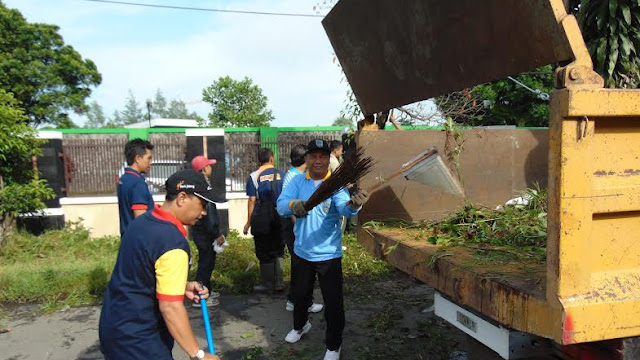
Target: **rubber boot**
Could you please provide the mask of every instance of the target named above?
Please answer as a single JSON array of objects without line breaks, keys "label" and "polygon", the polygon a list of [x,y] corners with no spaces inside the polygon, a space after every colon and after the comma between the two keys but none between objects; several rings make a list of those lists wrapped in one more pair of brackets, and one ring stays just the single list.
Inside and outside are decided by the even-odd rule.
[{"label": "rubber boot", "polygon": [[286,287],[284,283],[283,276],[283,270],[284,260],[282,257],[278,257],[275,262],[274,265],[274,291],[278,292],[283,291]]},{"label": "rubber boot", "polygon": [[263,292],[272,291],[274,288],[274,280],[275,276],[274,272],[275,266],[274,268],[275,262],[271,262],[269,263],[261,263],[260,266],[261,277],[262,283],[254,286],[253,290],[257,292]]}]

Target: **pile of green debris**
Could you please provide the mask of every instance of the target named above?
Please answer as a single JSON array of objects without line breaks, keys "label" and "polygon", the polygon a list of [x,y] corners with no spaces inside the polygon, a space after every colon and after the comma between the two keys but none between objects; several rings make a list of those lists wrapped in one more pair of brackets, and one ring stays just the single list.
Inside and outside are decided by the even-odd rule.
[{"label": "pile of green debris", "polygon": [[491,209],[486,207],[468,203],[450,217],[438,222],[424,225],[434,230],[433,234],[427,239],[434,244],[452,245],[475,244],[488,244],[502,246],[531,247],[545,247],[547,236],[547,190],[533,189],[527,189],[521,197],[513,204],[503,205],[496,209]]},{"label": "pile of green debris", "polygon": [[527,190],[515,201],[496,208],[491,208],[469,202],[453,214],[440,221],[412,223],[393,221],[364,224],[377,228],[399,228],[409,230],[414,234],[416,240],[427,239],[430,243],[439,245],[445,248],[455,246],[461,246],[473,249],[484,258],[488,257],[506,261],[510,259],[515,260],[528,259],[534,262],[544,261],[546,251],[547,229],[547,191],[536,188]]}]

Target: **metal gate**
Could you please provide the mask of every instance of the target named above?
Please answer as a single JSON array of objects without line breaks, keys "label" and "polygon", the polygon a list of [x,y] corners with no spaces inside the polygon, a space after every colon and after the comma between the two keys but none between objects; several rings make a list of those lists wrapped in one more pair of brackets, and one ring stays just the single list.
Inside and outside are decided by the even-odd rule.
[{"label": "metal gate", "polygon": [[267,147],[272,149],[277,159],[277,168],[286,173],[290,167],[290,153],[292,148],[299,144],[306,145],[310,141],[317,138],[323,138],[328,141],[340,138],[340,133],[330,134],[306,134],[302,135],[298,133],[285,134],[278,135],[278,138],[263,138],[261,142],[256,136],[240,136],[227,139],[227,160],[230,191],[235,192],[242,192],[246,191],[246,183],[250,174],[259,168],[258,152],[260,148]]},{"label": "metal gate", "polygon": [[126,135],[120,136],[114,135],[97,136],[78,138],[63,138],[63,151],[65,155],[65,163],[74,166],[65,166],[67,183],[66,187],[68,196],[78,196],[115,194],[118,175],[119,170],[124,162],[124,147],[127,141]]},{"label": "metal gate", "polygon": [[[124,169],[127,165],[124,155],[124,148],[127,142],[127,135],[93,135],[89,137],[78,138],[72,137],[63,139],[63,149],[65,156],[65,162],[74,166],[66,166],[67,170],[67,195],[72,196],[115,195],[119,177],[124,173]],[[164,183],[171,174],[185,167],[186,138],[184,133],[160,133],[150,134],[149,140],[154,146],[151,170],[146,176],[149,189],[152,194],[164,193]]]}]

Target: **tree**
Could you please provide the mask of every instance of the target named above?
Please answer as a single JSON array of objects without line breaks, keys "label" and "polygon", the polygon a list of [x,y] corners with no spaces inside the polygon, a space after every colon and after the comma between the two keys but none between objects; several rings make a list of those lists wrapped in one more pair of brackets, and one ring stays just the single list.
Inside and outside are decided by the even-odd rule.
[{"label": "tree", "polygon": [[154,100],[147,100],[147,102],[151,102],[151,116],[155,118],[187,119],[192,119],[200,121],[203,119],[196,113],[188,110],[184,101],[178,99],[174,99],[169,102],[167,100],[160,89],[157,89]]},{"label": "tree", "polygon": [[123,125],[127,125],[143,121],[145,118],[143,111],[134,95],[132,90],[129,88],[129,94],[126,100],[124,109],[119,113],[119,117]]},{"label": "tree", "polygon": [[174,99],[170,103],[168,108],[166,112],[166,117],[174,119],[191,119],[200,121],[204,121],[197,113],[191,112],[187,109],[186,105],[183,101]]},{"label": "tree", "polygon": [[85,101],[91,93],[91,88],[101,83],[101,76],[93,62],[82,58],[80,54],[70,46],[65,44],[55,25],[28,23],[17,10],[7,8],[0,0],[0,64],[0,88],[13,94],[27,116],[26,120],[35,126],[47,123],[57,126],[66,127],[73,124],[69,119],[69,112],[83,113],[87,108]]},{"label": "tree", "polygon": [[42,200],[55,198],[55,194],[47,185],[45,180],[38,179],[38,174],[29,169],[28,163],[32,157],[40,154],[39,147],[43,141],[36,138],[36,130],[28,125],[28,119],[23,110],[19,108],[17,102],[10,93],[0,89],[0,244],[6,235],[13,227],[16,218],[19,214],[36,212],[46,207]]},{"label": "tree", "polygon": [[157,118],[168,118],[167,113],[167,100],[160,89],[157,89],[155,96],[153,101],[147,100],[148,102],[151,101],[151,113],[152,117]]},{"label": "tree", "polygon": [[454,117],[454,121],[472,126],[508,125],[539,127],[548,126],[549,108],[549,94],[554,90],[554,77],[552,68],[549,64],[530,73],[526,73],[489,83],[476,86],[471,89],[473,97],[480,100],[484,108],[488,105],[485,111],[461,121]]},{"label": "tree", "polygon": [[239,81],[235,80],[228,76],[218,78],[210,87],[203,89],[203,101],[210,103],[212,106],[212,111],[208,114],[209,122],[201,121],[201,125],[216,127],[262,127],[269,126],[271,121],[274,119],[271,110],[267,109],[267,97],[263,94],[262,90],[258,85],[254,85],[252,80],[247,77]]},{"label": "tree", "polygon": [[89,106],[85,114],[87,120],[85,124],[85,128],[101,128],[106,127],[107,120],[104,114],[102,107],[94,100]]},{"label": "tree", "polygon": [[579,6],[572,5],[574,13],[577,8],[577,15],[582,33],[594,63],[594,70],[604,77],[606,87],[637,88],[640,84],[640,59],[638,55],[640,48],[640,3],[636,0],[608,0],[594,1],[582,0]]},{"label": "tree", "polygon": [[106,127],[111,128],[123,127],[124,123],[119,111],[115,110],[111,117],[110,117]]},{"label": "tree", "polygon": [[343,115],[341,115],[337,117],[332,124],[332,126],[351,127],[354,125],[353,121],[345,116]]}]

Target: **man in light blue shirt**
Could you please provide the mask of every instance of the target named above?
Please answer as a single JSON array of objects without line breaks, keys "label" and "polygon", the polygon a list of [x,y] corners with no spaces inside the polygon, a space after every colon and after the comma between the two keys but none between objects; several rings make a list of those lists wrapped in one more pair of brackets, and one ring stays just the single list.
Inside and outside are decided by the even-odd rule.
[{"label": "man in light blue shirt", "polygon": [[[291,167],[286,174],[283,181],[283,190],[287,186],[294,177],[303,173],[306,171],[306,163],[305,159],[306,153],[306,145],[299,144],[292,148],[290,154]],[[281,222],[280,226],[281,234],[289,251],[291,264],[291,269],[293,269],[295,261],[294,243],[295,237],[294,232],[295,216],[281,217]],[[295,282],[295,272],[291,271],[291,279],[285,307],[287,311],[294,311],[295,289],[293,285]],[[322,311],[324,305],[317,303],[313,303],[308,309],[309,312],[316,313]]]},{"label": "man in light blue shirt", "polygon": [[306,145],[295,145],[291,150],[290,154],[291,168],[287,172],[284,178],[283,183],[283,190],[295,176],[301,174],[306,171],[306,163],[305,159],[306,151]]},{"label": "man in light blue shirt", "polygon": [[369,198],[367,191],[361,190],[350,197],[347,189],[342,189],[319,205],[307,212],[304,208],[304,203],[314,192],[320,184],[331,176],[329,169],[330,151],[329,145],[325,140],[317,139],[309,143],[305,157],[307,170],[304,174],[293,177],[284,189],[277,201],[277,209],[281,217],[295,215],[296,221],[294,228],[295,238],[294,252],[296,256],[293,271],[296,275],[294,282],[294,329],[287,334],[285,341],[292,343],[296,342],[312,328],[308,318],[308,309],[312,302],[312,294],[316,274],[318,278],[322,294],[325,300],[326,340],[327,351],[324,360],[339,360],[345,319],[343,301],[342,252],[342,235],[339,220],[341,216],[353,216]]}]

